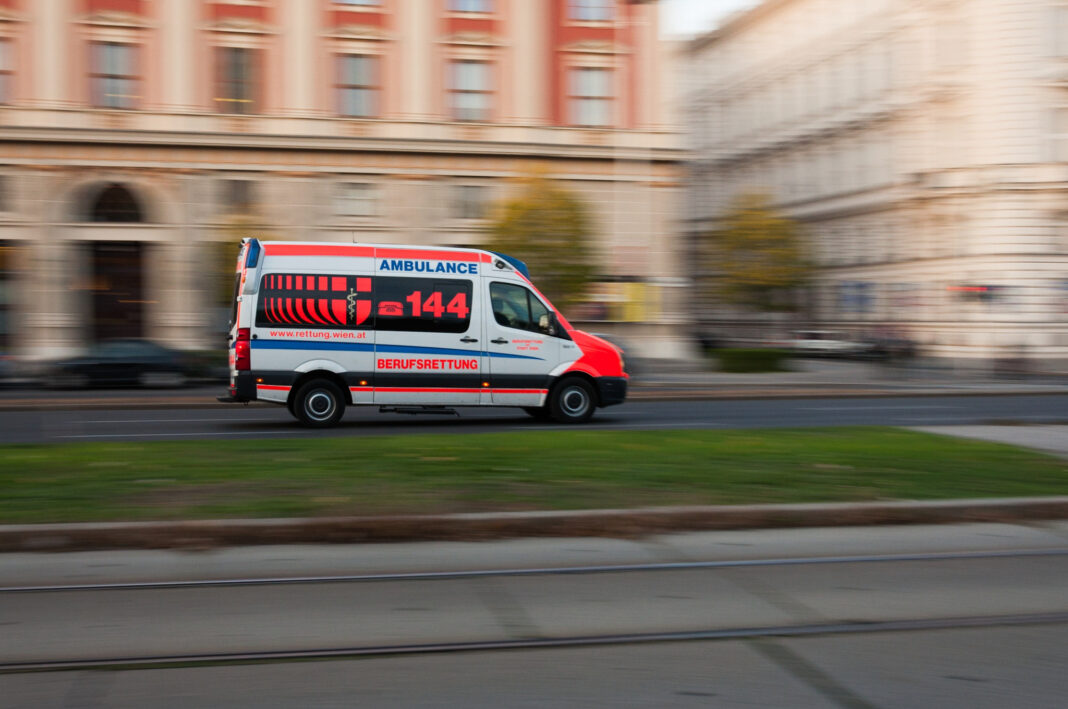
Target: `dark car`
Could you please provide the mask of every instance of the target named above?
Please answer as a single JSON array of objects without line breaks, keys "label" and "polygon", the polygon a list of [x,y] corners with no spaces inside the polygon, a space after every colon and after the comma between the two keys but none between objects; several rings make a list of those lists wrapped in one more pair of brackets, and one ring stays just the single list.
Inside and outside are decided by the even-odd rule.
[{"label": "dark car", "polygon": [[132,339],[106,340],[92,346],[84,355],[51,363],[46,369],[44,377],[46,385],[57,388],[79,388],[104,385],[122,385],[158,388],[183,386],[196,372],[196,367],[190,356],[181,351],[166,347],[148,340]]}]

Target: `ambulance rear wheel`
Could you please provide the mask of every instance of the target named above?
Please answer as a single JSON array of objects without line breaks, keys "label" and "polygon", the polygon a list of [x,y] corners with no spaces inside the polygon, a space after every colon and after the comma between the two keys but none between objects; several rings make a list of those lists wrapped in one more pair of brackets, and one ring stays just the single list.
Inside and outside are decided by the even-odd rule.
[{"label": "ambulance rear wheel", "polygon": [[299,421],[306,426],[320,428],[330,427],[337,424],[341,418],[344,411],[345,402],[340,388],[332,382],[325,379],[315,379],[305,384],[298,390],[294,399],[293,410]]},{"label": "ambulance rear wheel", "polygon": [[550,396],[549,408],[552,418],[561,423],[581,423],[587,421],[592,417],[595,407],[594,391],[591,385],[583,379],[575,377],[563,380],[554,388]]}]

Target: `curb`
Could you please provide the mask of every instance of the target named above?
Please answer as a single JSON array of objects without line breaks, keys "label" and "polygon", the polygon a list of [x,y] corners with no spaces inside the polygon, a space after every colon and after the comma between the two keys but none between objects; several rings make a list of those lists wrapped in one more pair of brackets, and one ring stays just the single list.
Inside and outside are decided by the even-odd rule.
[{"label": "curb", "polygon": [[946,501],[714,506],[549,512],[485,513],[432,516],[405,516],[187,521],[177,522],[92,523],[0,526],[0,552],[61,552],[114,549],[182,548],[186,549],[283,544],[339,544],[426,541],[481,541],[525,537],[596,537],[631,538],[654,534],[709,530],[1030,521],[1068,518],[1068,496],[1057,497],[950,500]]}]

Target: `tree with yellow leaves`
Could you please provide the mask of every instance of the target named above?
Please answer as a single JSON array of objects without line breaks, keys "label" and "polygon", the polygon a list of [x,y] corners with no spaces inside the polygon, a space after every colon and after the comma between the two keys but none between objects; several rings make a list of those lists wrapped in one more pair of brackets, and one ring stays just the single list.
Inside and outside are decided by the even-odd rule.
[{"label": "tree with yellow leaves", "polygon": [[593,275],[590,223],[585,206],[568,190],[538,170],[517,179],[517,194],[499,205],[490,227],[490,239],[486,245],[487,249],[515,257],[525,262],[538,288],[561,310],[582,297]]},{"label": "tree with yellow leaves", "polygon": [[771,208],[769,196],[758,193],[745,193],[737,198],[724,218],[722,227],[710,236],[712,272],[717,274],[715,292],[725,302],[765,312],[797,310],[798,305],[798,291],[807,279],[809,266],[804,256],[800,230],[797,224]]}]

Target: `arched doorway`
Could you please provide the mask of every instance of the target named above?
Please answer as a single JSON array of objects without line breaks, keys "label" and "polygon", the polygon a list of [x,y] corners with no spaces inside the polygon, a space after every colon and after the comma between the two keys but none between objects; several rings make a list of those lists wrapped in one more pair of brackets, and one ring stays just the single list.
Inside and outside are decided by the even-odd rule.
[{"label": "arched doorway", "polygon": [[[92,296],[91,300],[90,335],[93,341],[115,338],[145,337],[144,255],[145,246],[142,242],[133,240],[94,240],[89,243],[89,259]],[[145,221],[141,204],[129,189],[119,183],[113,183],[90,191],[82,207],[84,220],[93,223],[129,224]]]},{"label": "arched doorway", "polygon": [[140,222],[144,221],[140,204],[129,190],[120,184],[112,183],[99,192],[95,199],[91,201],[88,221],[95,222],[121,223]]}]

